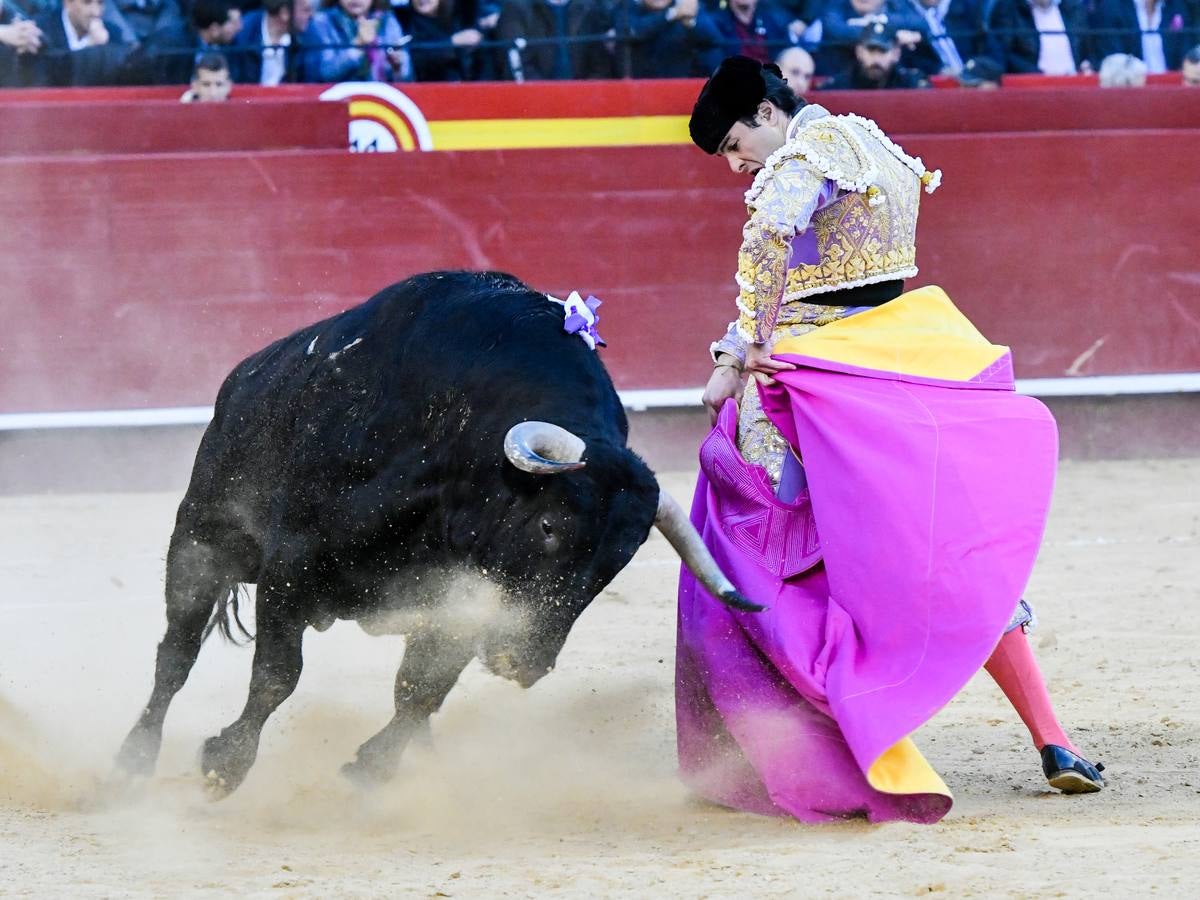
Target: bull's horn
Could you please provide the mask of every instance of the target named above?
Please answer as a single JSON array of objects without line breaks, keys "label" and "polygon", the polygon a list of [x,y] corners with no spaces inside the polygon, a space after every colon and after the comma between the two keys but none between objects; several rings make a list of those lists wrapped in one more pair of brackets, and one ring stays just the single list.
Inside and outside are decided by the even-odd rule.
[{"label": "bull's horn", "polygon": [[658,509],[655,524],[679,555],[689,570],[710,594],[732,608],[745,611],[758,612],[767,608],[749,600],[740,593],[722,572],[704,544],[701,537],[676,501],[660,486]]},{"label": "bull's horn", "polygon": [[504,449],[507,459],[515,466],[524,471],[536,474],[557,474],[584,468],[586,464],[582,459],[587,446],[582,439],[562,427],[542,421],[529,421],[515,424],[507,433],[504,440]]}]

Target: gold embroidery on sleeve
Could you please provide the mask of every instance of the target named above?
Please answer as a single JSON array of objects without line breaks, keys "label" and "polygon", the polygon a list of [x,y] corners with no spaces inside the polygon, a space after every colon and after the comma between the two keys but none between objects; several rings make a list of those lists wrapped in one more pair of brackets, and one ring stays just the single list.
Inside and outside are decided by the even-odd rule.
[{"label": "gold embroidery on sleeve", "polygon": [[750,218],[743,232],[743,242],[739,255],[737,281],[740,289],[738,333],[744,340],[760,343],[768,338],[774,326],[786,284],[790,240],[798,230],[804,230],[816,206],[824,180],[812,171],[803,160],[788,159],[784,161],[758,194],[749,210]]}]

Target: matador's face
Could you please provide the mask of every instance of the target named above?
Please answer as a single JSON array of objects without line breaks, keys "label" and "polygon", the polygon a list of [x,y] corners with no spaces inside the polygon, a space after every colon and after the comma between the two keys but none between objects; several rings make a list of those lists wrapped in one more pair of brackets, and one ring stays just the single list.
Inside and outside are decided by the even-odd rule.
[{"label": "matador's face", "polygon": [[732,171],[752,176],[760,170],[769,156],[784,145],[788,118],[784,112],[765,100],[760,106],[754,117],[754,126],[742,121],[735,122],[719,146],[717,154],[727,161]]}]

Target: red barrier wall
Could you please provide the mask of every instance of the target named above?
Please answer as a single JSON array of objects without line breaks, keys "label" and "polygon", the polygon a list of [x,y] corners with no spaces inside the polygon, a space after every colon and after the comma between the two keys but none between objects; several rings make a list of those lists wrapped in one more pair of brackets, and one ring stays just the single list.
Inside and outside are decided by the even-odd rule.
[{"label": "red barrier wall", "polygon": [[[118,88],[0,91],[0,155],[94,154],[253,151],[280,149],[334,149],[346,146],[346,104],[317,102],[326,85],[289,85],[276,88],[239,87],[241,100],[225,104],[179,104],[177,88]],[[812,97],[835,113],[856,112],[876,120],[889,133],[908,135],[1114,129],[1200,128],[1200,91],[1171,86],[1117,96],[1111,91],[1036,87],[1022,90],[966,91],[819,92]],[[403,85],[403,89],[429,121],[616,116],[687,115],[701,84],[697,80],[519,84],[499,83],[473,85],[437,84]]]},{"label": "red barrier wall", "polygon": [[346,145],[346,111],[343,106],[306,99],[289,102],[250,104],[181,104],[176,97],[172,102],[89,99],[80,103],[23,102],[7,104],[0,101],[0,155],[95,154],[254,151],[293,149],[343,149]]},{"label": "red barrier wall", "polygon": [[[691,387],[707,377],[706,347],[732,317],[732,273],[742,219],[744,182],[688,146],[631,148],[355,155],[335,151],[0,159],[0,198],[6,211],[0,243],[0,412],[210,404],[220,379],[240,357],[293,328],[343,308],[406,274],[441,267],[503,268],[552,293],[578,288],[601,296],[607,362],[621,388]],[[1170,129],[897,135],[906,148],[945,170],[945,186],[922,205],[918,283],[940,282],[992,340],[1013,345],[1020,377],[1200,370],[1200,202],[1193,158],[1200,130],[1180,120]],[[1137,92],[1117,92],[1141,104]]]}]

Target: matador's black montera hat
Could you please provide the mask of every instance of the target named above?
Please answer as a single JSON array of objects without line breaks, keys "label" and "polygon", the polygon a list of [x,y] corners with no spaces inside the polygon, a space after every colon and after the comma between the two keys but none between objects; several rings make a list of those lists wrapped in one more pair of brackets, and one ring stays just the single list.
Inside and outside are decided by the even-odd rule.
[{"label": "matador's black montera hat", "polygon": [[752,116],[766,96],[767,86],[763,76],[764,70],[782,79],[782,72],[774,64],[765,64],[745,56],[730,56],[723,60],[705,84],[694,105],[689,124],[690,135],[694,143],[707,153],[714,155],[729,130],[738,120]]}]

